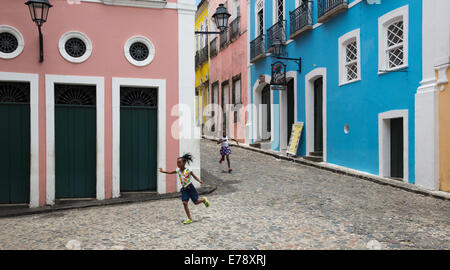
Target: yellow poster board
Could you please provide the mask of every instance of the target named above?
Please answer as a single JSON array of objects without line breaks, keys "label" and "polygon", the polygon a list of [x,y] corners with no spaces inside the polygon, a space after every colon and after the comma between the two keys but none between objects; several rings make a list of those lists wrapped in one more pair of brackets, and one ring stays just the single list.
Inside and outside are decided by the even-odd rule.
[{"label": "yellow poster board", "polygon": [[289,144],[286,153],[291,155],[296,156],[297,151],[299,143],[301,136],[302,131],[304,124],[303,122],[297,122],[293,124]]}]

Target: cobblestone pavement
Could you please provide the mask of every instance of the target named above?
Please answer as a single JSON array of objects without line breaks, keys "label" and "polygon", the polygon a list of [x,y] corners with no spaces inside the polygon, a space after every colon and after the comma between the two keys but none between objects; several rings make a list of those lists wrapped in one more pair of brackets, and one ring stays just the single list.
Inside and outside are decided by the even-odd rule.
[{"label": "cobblestone pavement", "polygon": [[234,147],[231,157],[233,174],[225,173],[226,165],[218,163],[218,146],[213,142],[202,140],[202,167],[214,176],[211,181],[219,185],[217,190],[208,196],[212,207],[189,205],[195,223],[188,225],[181,224],[185,217],[180,198],[131,204],[71,210],[38,215],[0,219],[0,249],[64,249],[67,242],[73,239],[80,241],[82,249],[110,249],[114,246],[122,246],[127,249],[365,249],[370,239],[379,241],[383,249],[450,249],[450,202],[413,193],[353,177],[345,176],[285,161],[281,161],[269,156]]}]

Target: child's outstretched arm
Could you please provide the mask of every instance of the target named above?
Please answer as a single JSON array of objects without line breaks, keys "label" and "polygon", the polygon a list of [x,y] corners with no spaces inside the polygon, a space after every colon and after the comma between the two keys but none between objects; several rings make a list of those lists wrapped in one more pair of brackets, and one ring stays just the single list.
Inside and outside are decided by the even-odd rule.
[{"label": "child's outstretched arm", "polygon": [[191,173],[191,174],[195,180],[199,182],[199,183],[203,183],[203,181],[198,178],[193,172],[192,170]]},{"label": "child's outstretched arm", "polygon": [[159,168],[159,170],[161,173],[170,174],[176,174],[176,171],[172,171],[168,172],[170,171],[165,171],[161,168]]}]

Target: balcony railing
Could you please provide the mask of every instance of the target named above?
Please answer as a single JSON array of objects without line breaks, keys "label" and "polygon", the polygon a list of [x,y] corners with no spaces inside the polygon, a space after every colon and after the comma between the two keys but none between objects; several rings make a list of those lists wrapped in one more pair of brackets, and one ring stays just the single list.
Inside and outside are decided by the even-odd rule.
[{"label": "balcony railing", "polygon": [[237,39],[240,35],[240,16],[239,16],[230,23],[230,40],[233,41]]},{"label": "balcony railing", "polygon": [[210,43],[210,57],[212,58],[216,56],[218,52],[217,47],[217,37],[213,39]]},{"label": "balcony railing", "polygon": [[220,48],[221,50],[227,47],[228,43],[228,36],[229,32],[227,27],[225,30],[221,31],[220,36]]},{"label": "balcony railing", "polygon": [[330,18],[347,9],[348,9],[347,0],[318,0],[318,22],[321,23],[326,21]]},{"label": "balcony railing", "polygon": [[196,70],[200,65],[200,52],[198,51],[196,51],[195,58],[195,64]]},{"label": "balcony railing", "polygon": [[267,30],[267,46],[268,52],[272,51],[273,42],[277,39],[278,39],[282,42],[286,42],[286,27],[285,29],[286,21],[284,20],[276,23]]},{"label": "balcony railing", "polygon": [[290,18],[290,34],[289,38],[292,39],[304,32],[313,28],[312,21],[312,15],[310,6],[308,2],[303,2],[300,6],[293,11],[289,12]]},{"label": "balcony railing", "polygon": [[264,34],[262,34],[256,38],[252,41],[250,43],[250,60],[252,63],[260,59],[265,57],[265,39]]},{"label": "balcony railing", "polygon": [[203,47],[200,51],[200,56],[199,58],[200,66],[204,64],[206,61],[207,63],[209,56],[208,58],[208,53],[209,49],[208,46]]}]

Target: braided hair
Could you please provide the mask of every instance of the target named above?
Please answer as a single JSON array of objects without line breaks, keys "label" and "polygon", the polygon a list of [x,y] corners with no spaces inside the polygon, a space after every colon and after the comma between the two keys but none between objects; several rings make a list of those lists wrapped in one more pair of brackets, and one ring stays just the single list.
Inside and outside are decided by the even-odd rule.
[{"label": "braided hair", "polygon": [[178,158],[180,158],[184,160],[184,161],[188,163],[188,166],[193,160],[193,156],[189,153],[187,153],[182,156]]}]

